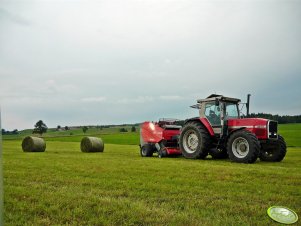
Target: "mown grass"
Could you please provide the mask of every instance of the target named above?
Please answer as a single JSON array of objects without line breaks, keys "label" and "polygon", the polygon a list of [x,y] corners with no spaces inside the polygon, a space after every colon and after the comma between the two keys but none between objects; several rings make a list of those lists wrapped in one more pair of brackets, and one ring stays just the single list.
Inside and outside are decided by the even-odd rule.
[{"label": "mown grass", "polygon": [[279,133],[284,137],[287,144],[289,146],[301,147],[301,123],[295,123],[293,124],[280,124],[279,127]]},{"label": "mown grass", "polygon": [[[287,155],[281,163],[265,163],[259,161],[251,165],[232,163],[227,160],[220,161],[208,159],[204,160],[187,160],[183,158],[140,158],[139,153],[139,132],[118,133],[118,128],[110,128],[101,130],[91,129],[85,135],[81,129],[69,131],[50,131],[43,135],[47,143],[47,149],[45,153],[24,153],[21,149],[22,138],[31,132],[14,135],[4,136],[3,149],[4,166],[5,214],[5,225],[276,225],[266,214],[266,209],[272,205],[284,205],[296,210],[300,217],[301,189],[301,172],[300,168],[301,156],[301,124],[279,125],[279,131],[284,137],[288,146],[300,148],[289,148]],[[80,142],[83,136],[99,136],[105,141],[105,152],[92,154],[80,152]]]},{"label": "mown grass", "polygon": [[300,215],[301,191],[301,171],[300,167],[301,155],[301,148],[289,148],[286,158],[281,163],[268,163],[259,161],[254,164],[242,164],[232,163],[227,160],[189,160],[182,158],[141,158],[136,145],[121,145],[105,144],[105,153],[81,153],[79,143],[73,142],[47,141],[47,151],[43,153],[24,153],[21,149],[21,141],[3,141],[5,209],[5,225],[12,225],[278,225],[269,218],[266,213],[267,208],[273,205],[282,205],[292,208]]}]

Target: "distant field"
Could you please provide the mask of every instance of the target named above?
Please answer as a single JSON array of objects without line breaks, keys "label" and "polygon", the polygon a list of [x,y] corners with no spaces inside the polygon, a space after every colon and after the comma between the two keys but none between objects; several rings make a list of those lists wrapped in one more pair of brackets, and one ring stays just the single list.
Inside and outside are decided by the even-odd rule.
[{"label": "distant field", "polygon": [[4,216],[6,225],[278,225],[267,216],[266,211],[271,205],[283,205],[293,209],[300,215],[301,189],[301,148],[289,148],[288,153],[283,162],[277,163],[256,162],[255,164],[244,164],[232,163],[228,160],[190,160],[182,158],[141,158],[136,145],[120,145],[106,144],[104,153],[81,153],[78,142],[47,141],[47,151],[43,153],[24,153],[21,149],[21,140],[11,141],[7,140],[3,141],[5,209]]},{"label": "distant field", "polygon": [[288,146],[290,146],[301,147],[301,123],[295,124],[280,124],[279,127],[279,132],[285,139]]},{"label": "distant field", "polygon": [[[80,142],[84,136],[92,136],[101,137],[105,143],[116,144],[139,144],[139,132],[131,132],[131,127],[127,126],[123,127],[119,127],[105,128],[101,130],[95,128],[91,128],[85,133],[83,133],[82,129],[74,129],[66,131],[58,131],[51,129],[46,133],[42,137],[47,141],[51,141],[74,142]],[[3,138],[5,140],[22,140],[24,137],[33,135],[30,129],[25,131],[21,131],[21,133],[17,135],[4,135]],[[119,128],[126,128],[129,132],[119,132]],[[139,127],[137,125],[136,129],[139,131]],[[36,133],[34,136],[38,136]]]}]

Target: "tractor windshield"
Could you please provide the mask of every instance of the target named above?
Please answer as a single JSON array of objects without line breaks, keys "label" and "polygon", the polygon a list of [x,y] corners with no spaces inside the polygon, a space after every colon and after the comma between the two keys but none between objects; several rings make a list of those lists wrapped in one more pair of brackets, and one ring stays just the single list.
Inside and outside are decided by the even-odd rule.
[{"label": "tractor windshield", "polygon": [[234,118],[239,118],[238,108],[236,103],[226,103],[226,117],[227,119]]}]

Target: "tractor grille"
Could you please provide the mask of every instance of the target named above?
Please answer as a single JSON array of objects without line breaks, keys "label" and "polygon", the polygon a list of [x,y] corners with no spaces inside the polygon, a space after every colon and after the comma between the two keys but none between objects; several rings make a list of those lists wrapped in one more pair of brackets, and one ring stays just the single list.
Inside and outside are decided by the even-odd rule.
[{"label": "tractor grille", "polygon": [[268,124],[268,137],[271,139],[276,139],[278,138],[277,131],[278,133],[277,126],[278,128],[278,123],[275,121],[269,121]]}]

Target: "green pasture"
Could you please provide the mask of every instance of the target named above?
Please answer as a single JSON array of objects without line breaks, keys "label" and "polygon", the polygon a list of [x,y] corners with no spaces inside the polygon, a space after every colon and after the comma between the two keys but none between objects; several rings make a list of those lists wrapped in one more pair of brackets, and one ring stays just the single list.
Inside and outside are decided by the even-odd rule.
[{"label": "green pasture", "polygon": [[299,124],[281,125],[279,129],[290,147],[284,160],[278,163],[270,163],[258,161],[253,164],[243,164],[233,163],[228,160],[191,160],[181,157],[160,159],[155,156],[151,158],[142,158],[139,154],[139,133],[125,133],[102,131],[89,134],[101,137],[105,142],[105,149],[103,153],[81,153],[80,148],[80,139],[88,134],[80,133],[73,135],[44,134],[47,144],[46,153],[24,153],[21,148],[22,137],[4,136],[3,147],[4,201],[4,215],[5,225],[279,225],[269,218],[266,213],[267,209],[273,205],[281,205],[286,206],[296,211],[300,219],[301,213],[301,147],[300,143],[301,135],[300,123]]},{"label": "green pasture", "polygon": [[272,205],[282,205],[287,206],[295,210],[300,214],[301,192],[301,171],[300,167],[301,155],[301,148],[289,148],[288,153],[283,162],[277,163],[267,163],[258,161],[254,164],[241,164],[233,163],[227,160],[220,161],[208,159],[204,160],[190,160],[182,158],[143,158],[139,156],[138,147],[133,145],[120,145],[106,144],[104,153],[81,153],[77,142],[69,142],[51,141],[47,142],[47,151],[43,153],[25,153],[21,151],[20,141],[5,141],[3,145],[4,151],[4,216],[6,225],[278,225],[266,216],[266,209]]},{"label": "green pasture", "polygon": [[295,124],[280,124],[279,127],[279,133],[284,137],[286,142],[288,146],[301,147],[301,123],[297,123]]}]

